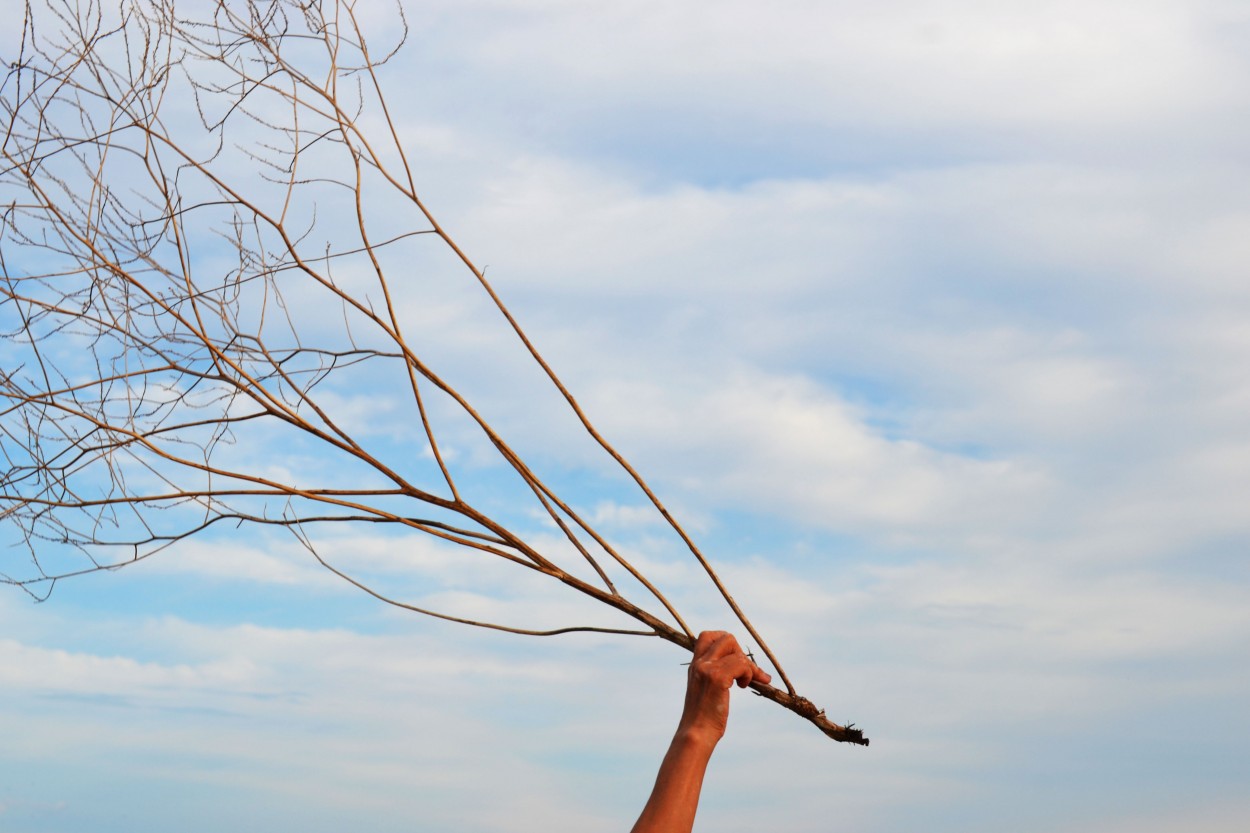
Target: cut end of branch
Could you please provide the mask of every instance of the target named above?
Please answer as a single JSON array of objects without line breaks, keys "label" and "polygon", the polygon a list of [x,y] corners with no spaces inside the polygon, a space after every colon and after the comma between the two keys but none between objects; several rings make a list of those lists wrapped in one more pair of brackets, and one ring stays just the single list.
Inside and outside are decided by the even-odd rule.
[{"label": "cut end of branch", "polygon": [[864,736],[862,730],[855,728],[853,723],[842,726],[827,720],[822,716],[811,720],[824,734],[837,741],[866,746],[870,745],[870,740]]},{"label": "cut end of branch", "polygon": [[805,697],[794,695],[763,683],[752,683],[751,688],[754,693],[778,703],[810,721],[827,736],[837,741],[866,746],[871,742],[863,734],[862,730],[855,727],[853,723],[842,725],[835,723],[827,718],[823,709],[817,707]]}]

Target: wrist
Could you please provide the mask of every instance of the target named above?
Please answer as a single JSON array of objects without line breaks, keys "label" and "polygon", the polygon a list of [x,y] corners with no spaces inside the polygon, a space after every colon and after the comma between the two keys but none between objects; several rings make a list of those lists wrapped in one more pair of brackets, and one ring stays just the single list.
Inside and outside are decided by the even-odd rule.
[{"label": "wrist", "polygon": [[713,727],[685,726],[683,725],[678,727],[673,740],[673,745],[687,748],[695,752],[703,752],[710,755],[722,737],[723,732]]}]

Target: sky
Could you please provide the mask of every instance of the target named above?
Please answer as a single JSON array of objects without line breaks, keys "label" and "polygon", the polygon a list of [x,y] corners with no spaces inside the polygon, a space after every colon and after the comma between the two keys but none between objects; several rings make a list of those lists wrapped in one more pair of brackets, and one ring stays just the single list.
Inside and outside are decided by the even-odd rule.
[{"label": "sky", "polygon": [[[602,432],[628,456],[704,548],[803,694],[872,738],[868,748],[833,743],[790,713],[741,692],[708,775],[696,830],[1229,833],[1250,828],[1250,418],[1250,159],[1250,6],[1231,0],[721,2],[578,3],[567,0],[436,0],[405,4],[411,37],[383,76],[423,199],[489,278]],[[684,653],[661,640],[582,634],[539,639],[470,629],[385,607],[321,569],[289,536],[247,529],[192,539],[129,569],[62,582],[43,604],[9,587],[0,598],[0,829],[20,833],[276,830],[625,831],[641,809],[681,708]],[[459,286],[467,276],[434,257],[450,294],[404,299],[412,327],[534,463],[652,575],[696,629],[738,628],[690,559],[558,412],[499,321]],[[585,622],[602,613],[561,589],[469,568],[455,551],[373,528],[329,532],[323,546],[414,602],[494,615],[519,626]],[[402,453],[408,424],[383,399],[346,387],[338,404],[377,445]],[[528,517],[495,488],[499,466],[453,430],[449,459],[506,513]],[[267,448],[296,468],[303,448]]]}]

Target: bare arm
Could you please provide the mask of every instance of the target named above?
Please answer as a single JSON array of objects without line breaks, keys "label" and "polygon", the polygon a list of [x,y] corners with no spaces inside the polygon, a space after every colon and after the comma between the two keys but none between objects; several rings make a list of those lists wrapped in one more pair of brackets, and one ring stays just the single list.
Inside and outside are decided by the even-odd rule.
[{"label": "bare arm", "polygon": [[676,732],[662,763],[651,795],[631,833],[691,833],[706,767],[717,744],[725,732],[728,716],[730,688],[734,682],[744,688],[754,680],[766,683],[772,679],[745,655],[733,636],[725,632],[708,632],[699,634],[690,666],[683,713]]}]

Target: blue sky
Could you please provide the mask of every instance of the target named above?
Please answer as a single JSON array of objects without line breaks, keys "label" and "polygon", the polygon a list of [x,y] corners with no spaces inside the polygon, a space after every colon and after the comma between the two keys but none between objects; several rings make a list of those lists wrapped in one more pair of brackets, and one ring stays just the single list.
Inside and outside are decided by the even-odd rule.
[{"label": "blue sky", "polygon": [[[836,745],[776,706],[740,695],[708,779],[698,830],[1230,833],[1249,827],[1250,685],[1250,281],[1250,165],[1250,8],[1216,0],[987,4],[979,2],[579,3],[552,0],[406,3],[412,38],[385,78],[425,201],[489,276],[580,401],[690,527],[804,693],[873,738],[869,749]],[[195,540],[127,570],[63,583],[42,606],[13,590],[0,598],[0,828],[18,833],[257,830],[616,831],[632,825],[679,713],[684,657],[661,641],[578,635],[542,640],[479,632],[388,609],[325,573],[289,537],[250,531]],[[733,627],[694,567],[546,398],[512,342],[446,263],[445,295],[405,299],[413,328],[521,450],[634,555],[697,628]],[[329,534],[323,547],[408,599],[533,625],[588,621],[602,613],[563,592],[471,565],[443,548],[369,528]],[[377,447],[404,453],[410,427],[386,400],[346,387],[336,402]],[[471,435],[453,430],[449,446],[464,478],[509,516],[527,517]],[[298,468],[300,448],[266,449]]]}]

